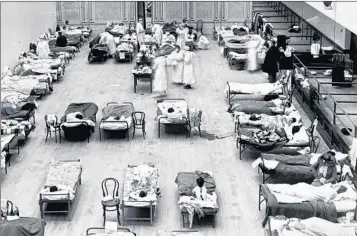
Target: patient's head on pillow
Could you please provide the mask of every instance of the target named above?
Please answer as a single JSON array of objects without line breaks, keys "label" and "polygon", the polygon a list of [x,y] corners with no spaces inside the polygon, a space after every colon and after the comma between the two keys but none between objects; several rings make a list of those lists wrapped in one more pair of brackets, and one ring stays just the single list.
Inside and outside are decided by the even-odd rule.
[{"label": "patient's head on pillow", "polygon": [[201,177],[199,177],[196,181],[197,185],[201,188],[202,188],[205,182],[205,180]]},{"label": "patient's head on pillow", "polygon": [[115,116],[114,119],[115,120],[120,120],[119,116]]},{"label": "patient's head on pillow", "polygon": [[340,186],[337,191],[337,194],[343,193],[347,191],[347,188],[344,186]]},{"label": "patient's head on pillow", "polygon": [[174,111],[174,109],[173,108],[169,108],[168,111],[168,113],[173,113]]},{"label": "patient's head on pillow", "polygon": [[139,197],[143,198],[147,196],[147,192],[143,191],[142,190],[139,194]]},{"label": "patient's head on pillow", "polygon": [[54,192],[58,191],[58,190],[57,186],[51,186],[50,188],[50,192]]},{"label": "patient's head on pillow", "polygon": [[84,118],[82,114],[76,114],[75,118],[79,119],[83,119]]}]

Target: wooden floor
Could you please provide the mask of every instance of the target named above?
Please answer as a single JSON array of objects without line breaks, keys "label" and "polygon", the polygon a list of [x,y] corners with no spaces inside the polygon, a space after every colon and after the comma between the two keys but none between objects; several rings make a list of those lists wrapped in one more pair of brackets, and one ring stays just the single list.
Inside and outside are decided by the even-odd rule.
[{"label": "wooden floor", "polygon": [[[252,169],[251,165],[253,158],[251,152],[245,152],[243,162],[238,159],[234,141],[232,117],[226,112],[227,100],[223,92],[226,80],[247,83],[266,82],[266,75],[259,72],[252,74],[229,69],[226,61],[220,54],[215,42],[211,42],[211,50],[198,52],[196,67],[198,74],[197,83],[192,90],[184,90],[182,87],[170,84],[168,92],[170,98],[185,98],[191,107],[201,108],[203,112],[203,130],[218,138],[211,140],[194,136],[188,139],[183,136],[175,136],[163,134],[161,138],[157,139],[157,125],[154,120],[156,111],[155,101],[148,93],[148,85],[138,86],[138,93],[133,93],[132,64],[117,64],[112,58],[104,64],[88,64],[86,60],[89,50],[87,44],[68,67],[63,81],[55,85],[53,93],[39,102],[40,107],[37,114],[37,127],[21,151],[20,155],[12,156],[12,164],[7,175],[2,173],[1,197],[11,199],[20,209],[21,215],[39,217],[38,194],[44,183],[50,159],[81,159],[83,166],[82,184],[78,192],[71,222],[67,221],[63,216],[46,216],[46,236],[75,236],[84,235],[86,228],[102,226],[101,190],[100,185],[105,177],[114,177],[118,179],[122,190],[125,167],[130,164],[153,163],[159,168],[162,197],[159,204],[157,219],[152,227],[145,223],[129,222],[128,227],[140,236],[155,236],[158,229],[178,229],[182,227],[179,214],[177,189],[174,181],[177,173],[181,171],[208,170],[214,173],[217,184],[217,192],[219,199],[220,211],[217,216],[217,227],[203,226],[195,227],[208,236],[237,235],[262,236],[263,232],[261,225],[264,211],[258,212],[258,185],[261,179],[256,170]],[[61,117],[70,102],[95,102],[99,108],[97,120],[101,119],[101,110],[109,101],[132,101],[137,110],[144,111],[147,116],[147,137],[144,141],[139,130],[134,140],[109,140],[99,141],[98,130],[91,138],[90,143],[84,142],[79,143],[65,142],[60,144],[51,139],[45,144],[45,132],[44,115],[51,113]],[[109,220],[115,220],[115,215],[109,215]]]}]

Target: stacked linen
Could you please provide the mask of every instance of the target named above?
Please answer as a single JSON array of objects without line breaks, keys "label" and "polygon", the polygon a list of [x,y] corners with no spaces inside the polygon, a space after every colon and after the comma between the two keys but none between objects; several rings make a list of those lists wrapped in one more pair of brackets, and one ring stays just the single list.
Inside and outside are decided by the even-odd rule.
[{"label": "stacked linen", "polygon": [[5,91],[15,91],[29,96],[35,88],[36,89],[47,89],[47,84],[43,83],[40,83],[39,80],[35,79],[17,76],[6,76],[2,78],[1,83],[1,89]]},{"label": "stacked linen", "polygon": [[33,129],[33,124],[30,123],[32,122],[26,121],[19,121],[11,119],[6,120],[2,119],[4,120],[1,120],[1,134],[4,135],[13,134],[17,133],[20,137],[20,139],[25,139],[30,131]]},{"label": "stacked linen", "polygon": [[[155,206],[157,203],[157,194],[159,174],[158,169],[154,167],[144,164],[145,165],[140,165],[127,168],[125,173],[124,186],[124,190],[123,199],[125,206],[129,206],[142,207],[150,206],[150,203]],[[147,195],[144,197],[140,197],[140,194],[143,190]]]},{"label": "stacked linen", "polygon": [[132,44],[131,43],[123,42],[119,44],[116,49],[118,51],[133,52],[134,48]]}]

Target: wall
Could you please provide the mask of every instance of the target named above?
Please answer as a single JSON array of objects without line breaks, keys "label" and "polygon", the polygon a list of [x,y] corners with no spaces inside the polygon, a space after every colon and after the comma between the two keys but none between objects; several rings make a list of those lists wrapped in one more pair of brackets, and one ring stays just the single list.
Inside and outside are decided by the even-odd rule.
[{"label": "wall", "polygon": [[326,10],[322,2],[305,2],[309,5],[324,14],[352,32],[356,34],[357,34],[357,26],[355,23],[357,20],[356,12],[357,6],[357,2],[353,1],[355,2],[333,2],[332,7],[334,8],[331,10]]},{"label": "wall", "polygon": [[1,71],[5,65],[10,66],[10,68],[15,67],[19,53],[28,49],[31,42],[35,42],[40,35],[48,31],[48,27],[54,29],[56,25],[56,2],[2,2],[1,5]]},{"label": "wall", "polygon": [[[342,47],[347,49],[351,46],[349,45],[350,37],[350,31],[343,26],[337,23],[331,18],[308,4],[309,3],[303,2],[282,2],[291,9],[297,14],[304,18],[304,19],[309,21],[309,23],[315,27],[332,40],[338,45]],[[324,10],[324,6],[322,2],[315,2],[321,4]]]},{"label": "wall", "polygon": [[[181,22],[184,17],[193,23],[197,20],[204,20],[204,33],[211,33],[214,24],[219,25],[230,25],[234,22],[243,22],[247,16],[251,16],[251,12],[252,6],[251,2],[243,2],[239,1],[231,2],[212,2],[208,1],[204,2],[185,2],[169,1],[165,2],[152,2],[152,18],[154,23],[158,23],[169,22],[173,20]],[[57,8],[58,14],[57,19],[60,24],[67,20],[72,24],[80,24],[89,25],[95,30],[102,31],[107,21],[122,22],[128,24],[137,20],[137,9],[136,2],[57,2]]]}]

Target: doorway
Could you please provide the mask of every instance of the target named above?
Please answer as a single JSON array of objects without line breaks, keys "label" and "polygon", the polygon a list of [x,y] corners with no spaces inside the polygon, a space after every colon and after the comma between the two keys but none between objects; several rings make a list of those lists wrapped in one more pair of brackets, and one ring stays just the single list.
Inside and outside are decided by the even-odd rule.
[{"label": "doorway", "polygon": [[357,38],[356,34],[355,34],[351,32],[351,36],[350,49],[350,57],[353,62],[353,74],[357,74]]},{"label": "doorway", "polygon": [[137,4],[137,19],[143,18],[143,24],[144,30],[152,24],[152,2],[144,1],[138,1]]}]

